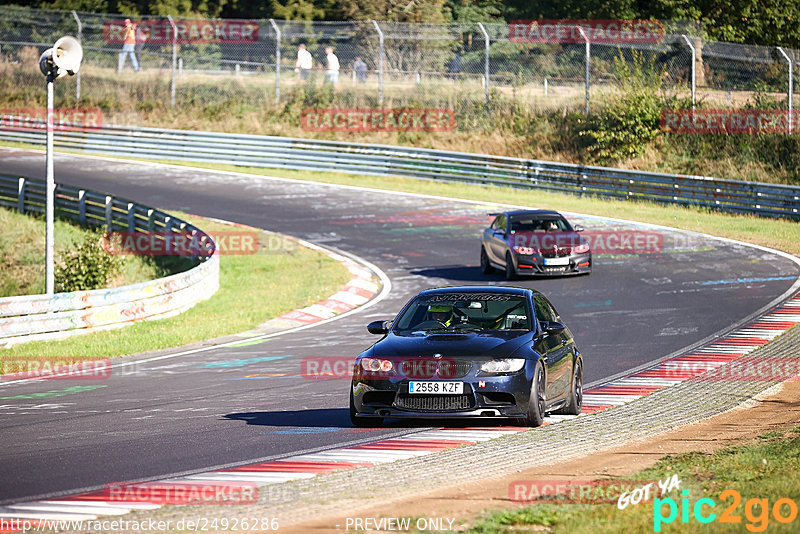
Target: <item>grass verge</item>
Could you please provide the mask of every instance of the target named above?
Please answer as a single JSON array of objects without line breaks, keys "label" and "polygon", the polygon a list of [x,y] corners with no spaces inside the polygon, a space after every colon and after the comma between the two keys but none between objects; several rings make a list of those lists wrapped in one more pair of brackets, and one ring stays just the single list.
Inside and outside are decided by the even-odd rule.
[{"label": "grass verge", "polygon": [[[570,504],[546,503],[510,511],[492,512],[480,519],[467,531],[472,534],[542,531],[556,533],[655,532],[797,532],[800,521],[797,510],[800,505],[800,486],[796,483],[800,475],[800,426],[785,430],[768,432],[759,437],[757,441],[725,448],[711,454],[689,453],[664,457],[653,467],[639,472],[630,479],[644,481],[665,480],[675,474],[681,479],[680,490],[673,490],[662,498],[674,500],[676,516],[670,521],[656,519],[670,517],[670,504],[653,500],[619,510],[616,504]],[[711,499],[716,506],[705,500],[697,510],[705,517],[715,516],[707,525],[699,521],[694,509],[700,499]],[[727,511],[730,521],[722,521]],[[683,509],[687,510],[687,516],[683,516]],[[684,505],[682,498],[689,499]]]},{"label": "grass verge", "polygon": [[[3,230],[0,234],[0,298],[9,296],[41,294],[45,292],[45,223],[43,217],[31,214],[24,214],[0,207],[0,226]],[[118,274],[109,282],[108,287],[116,287],[153,279],[159,277],[159,268],[144,257],[130,256],[123,256]],[[55,219],[54,226],[55,263],[58,264],[63,256],[91,234],[91,230],[61,219]]]},{"label": "grass verge", "polygon": [[[314,303],[335,292],[350,280],[350,274],[340,263],[319,252],[301,246],[294,241],[259,231],[259,249],[255,255],[221,255],[220,260],[220,288],[211,298],[199,303],[189,310],[173,318],[139,323],[120,329],[83,335],[59,341],[28,343],[0,351],[0,360],[17,360],[21,357],[38,359],[45,361],[71,362],[98,359],[163,349],[244,331],[289,311]],[[174,212],[180,217],[209,232],[230,231],[230,226],[207,219]]]}]

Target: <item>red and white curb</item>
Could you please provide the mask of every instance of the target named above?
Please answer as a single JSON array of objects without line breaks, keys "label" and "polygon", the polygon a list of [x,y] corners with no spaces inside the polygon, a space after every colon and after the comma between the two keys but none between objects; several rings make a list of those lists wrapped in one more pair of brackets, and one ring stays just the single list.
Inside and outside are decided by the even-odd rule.
[{"label": "red and white curb", "polygon": [[276,328],[292,328],[311,324],[331,318],[364,305],[374,297],[381,287],[370,270],[350,258],[314,244],[301,240],[296,240],[303,246],[320,252],[344,265],[352,275],[352,279],[338,292],[321,301],[301,309],[294,310],[264,323],[261,327]]},{"label": "red and white curb", "polygon": [[[424,431],[404,436],[317,452],[296,455],[278,460],[252,464],[163,480],[156,483],[190,491],[203,484],[252,484],[266,486],[343,470],[376,465],[420,456],[530,430],[526,427],[504,426],[443,428]],[[665,360],[651,367],[585,391],[582,416],[625,404],[652,393],[706,373],[753,351],[800,323],[800,293],[773,310],[717,340],[683,355]],[[122,515],[133,511],[158,509],[162,505],[143,502],[117,502],[111,500],[109,490],[98,490],[56,499],[35,501],[0,507],[0,519],[30,520],[34,526],[48,520],[92,520],[101,516]],[[343,296],[326,299],[344,303],[352,295],[366,299],[364,283],[369,272],[353,262],[351,270],[354,274],[351,289],[342,290]],[[286,320],[302,322],[320,316],[315,304],[298,315],[291,312]],[[576,417],[552,415],[545,418],[545,424],[553,424]]]}]

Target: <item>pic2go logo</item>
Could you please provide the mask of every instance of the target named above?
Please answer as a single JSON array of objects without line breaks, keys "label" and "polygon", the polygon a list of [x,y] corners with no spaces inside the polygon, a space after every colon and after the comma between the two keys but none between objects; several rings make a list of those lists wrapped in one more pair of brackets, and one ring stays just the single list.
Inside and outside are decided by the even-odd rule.
[{"label": "pic2go logo", "polygon": [[[733,500],[719,516],[710,510],[717,507],[717,502],[710,498],[702,498],[695,501],[693,507],[688,500],[689,490],[683,490],[680,505],[672,498],[654,498],[653,520],[654,532],[662,532],[662,524],[671,524],[676,520],[680,510],[682,524],[690,523],[690,512],[697,523],[708,524],[716,521],[720,523],[733,524],[742,524],[742,518],[736,512],[742,501],[741,494],[737,490],[729,489],[721,492],[718,498],[722,501]],[[749,532],[764,532],[768,527],[771,513],[773,519],[779,523],[786,524],[793,522],[798,516],[798,506],[792,499],[786,498],[777,499],[770,509],[769,498],[751,498],[744,504],[744,515],[748,522],[745,526]],[[668,515],[663,515],[666,507]]]}]

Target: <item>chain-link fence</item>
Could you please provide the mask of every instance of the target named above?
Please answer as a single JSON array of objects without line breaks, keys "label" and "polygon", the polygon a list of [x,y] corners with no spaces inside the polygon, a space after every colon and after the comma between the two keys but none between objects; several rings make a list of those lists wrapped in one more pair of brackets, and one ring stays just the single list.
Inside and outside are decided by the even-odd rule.
[{"label": "chain-link fence", "polygon": [[[463,113],[503,99],[535,111],[558,109],[585,111],[619,87],[620,74],[655,77],[661,87],[710,107],[735,107],[756,101],[777,108],[791,107],[792,79],[800,53],[796,50],[706,41],[689,29],[665,23],[656,39],[596,39],[592,32],[572,32],[579,38],[554,40],[521,37],[514,25],[481,23],[423,24],[364,21],[328,22],[201,20],[138,16],[133,53],[123,53],[126,16],[3,6],[0,10],[0,85],[11,94],[23,90],[37,96],[45,83],[37,68],[37,56],[65,34],[81,39],[85,56],[79,76],[56,84],[61,104],[88,104],[115,110],[106,121],[140,125],[139,115],[187,105],[219,110],[220,117],[254,106],[273,109],[276,102],[285,107],[297,100],[301,106],[324,105],[350,108],[416,106],[451,108]],[[301,44],[310,56],[303,65],[298,60]]]}]

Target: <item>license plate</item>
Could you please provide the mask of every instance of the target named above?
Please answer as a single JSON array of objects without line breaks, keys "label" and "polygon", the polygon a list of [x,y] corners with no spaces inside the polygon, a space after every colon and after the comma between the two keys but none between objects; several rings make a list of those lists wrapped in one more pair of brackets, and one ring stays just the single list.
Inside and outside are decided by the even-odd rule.
[{"label": "license plate", "polygon": [[432,381],[428,382],[412,381],[409,384],[409,393],[414,394],[463,394],[463,382],[454,382]]},{"label": "license plate", "polygon": [[544,265],[549,266],[558,266],[569,265],[569,261],[570,261],[568,257],[562,257],[558,258],[544,258]]}]

